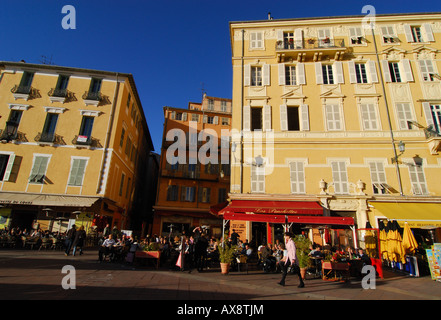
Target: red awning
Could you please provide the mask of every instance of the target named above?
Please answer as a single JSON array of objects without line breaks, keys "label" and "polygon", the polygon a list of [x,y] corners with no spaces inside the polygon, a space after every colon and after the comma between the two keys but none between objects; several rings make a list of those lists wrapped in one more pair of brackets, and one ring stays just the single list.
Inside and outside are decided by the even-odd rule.
[{"label": "red awning", "polygon": [[267,214],[300,215],[323,215],[323,209],[318,202],[308,201],[268,201],[246,200],[233,200],[231,204],[219,211],[219,214],[236,213],[244,213]]},{"label": "red awning", "polygon": [[278,223],[282,224],[286,222],[285,216],[283,215],[258,214],[254,214],[234,213],[225,213],[223,218],[226,220],[250,221],[257,222],[261,222]]},{"label": "red awning", "polygon": [[287,216],[288,218],[288,222],[291,223],[307,224],[326,225],[354,225],[354,219],[351,217],[345,217],[325,216]]}]

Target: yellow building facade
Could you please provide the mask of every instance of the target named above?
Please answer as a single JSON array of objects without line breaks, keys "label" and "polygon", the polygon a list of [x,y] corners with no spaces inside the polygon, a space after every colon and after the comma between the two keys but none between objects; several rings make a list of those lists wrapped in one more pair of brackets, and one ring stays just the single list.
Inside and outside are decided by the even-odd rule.
[{"label": "yellow building facade", "polygon": [[[372,30],[365,16],[235,22],[230,22],[233,74],[233,145],[230,201],[261,201],[272,202],[289,201],[295,209],[295,203],[318,202],[324,209],[324,216],[353,218],[355,227],[364,228],[368,222],[374,227],[378,227],[378,220],[394,218],[401,224],[407,221],[414,227],[441,227],[441,186],[438,182],[441,171],[441,83],[439,73],[441,66],[441,13],[430,14],[376,15]],[[412,211],[410,205],[416,204],[420,211]],[[247,237],[252,237],[250,221]],[[404,210],[412,216],[399,216]]]},{"label": "yellow building facade", "polygon": [[45,230],[64,231],[68,223],[96,225],[101,229],[107,222],[121,229],[129,228],[133,200],[137,187],[143,178],[136,174],[153,148],[145,117],[132,74],[45,65],[30,64],[23,62],[1,62],[0,93],[0,128],[2,128],[0,150],[1,164],[0,201],[2,205],[3,227],[34,228],[38,226]]}]

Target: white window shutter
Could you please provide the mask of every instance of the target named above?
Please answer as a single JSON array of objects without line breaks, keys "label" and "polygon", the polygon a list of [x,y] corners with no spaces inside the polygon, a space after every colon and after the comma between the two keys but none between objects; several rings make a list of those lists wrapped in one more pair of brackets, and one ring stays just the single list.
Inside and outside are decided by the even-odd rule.
[{"label": "white window shutter", "polygon": [[370,78],[370,82],[373,83],[378,83],[378,77],[376,69],[376,65],[374,61],[368,61],[366,65],[367,65],[367,70]]},{"label": "white window shutter", "polygon": [[432,28],[430,24],[427,23],[422,25],[422,30],[424,41],[427,41],[431,42],[435,41],[434,38]]},{"label": "white window shutter", "polygon": [[355,62],[353,61],[348,61],[348,66],[350,81],[350,83],[357,83],[356,71],[355,66]]},{"label": "white window shutter", "polygon": [[249,105],[247,105],[243,107],[243,130],[246,131],[250,131],[251,125],[251,118],[250,120],[251,114],[251,110]]},{"label": "white window shutter", "polygon": [[182,121],[187,121],[187,112],[184,112],[182,117]]},{"label": "white window shutter", "polygon": [[218,118],[220,117],[216,116],[214,118],[214,124],[218,125],[217,124],[219,123]]},{"label": "white window shutter", "polygon": [[15,159],[15,154],[13,154],[9,156],[9,158],[5,171],[3,178],[3,181],[9,181],[10,176],[13,166]]},{"label": "white window shutter", "polygon": [[333,68],[334,73],[336,76],[336,81],[335,83],[343,84],[344,82],[344,76],[343,72],[342,63],[341,61],[336,61],[335,63],[334,61]]},{"label": "white window shutter", "polygon": [[267,131],[271,130],[271,106],[269,105],[265,105],[263,108],[263,118],[264,130]]},{"label": "white window shutter", "polygon": [[285,68],[285,64],[281,63],[282,64],[278,64],[278,71],[279,81],[279,85],[286,85]]},{"label": "white window shutter", "polygon": [[270,69],[271,65],[269,64],[264,64],[262,68],[263,76],[263,85],[265,86],[269,86],[270,84]]},{"label": "white window shutter", "polygon": [[413,82],[414,80],[410,63],[410,60],[408,59],[404,59],[401,61],[401,65],[402,65],[406,80],[408,81],[406,82]]},{"label": "white window shutter", "polygon": [[208,121],[208,116],[207,115],[203,115],[203,123],[207,123]]},{"label": "white window shutter", "polygon": [[426,121],[428,127],[429,126],[434,125],[432,114],[429,102],[423,102],[422,104]]},{"label": "white window shutter", "polygon": [[381,64],[383,71],[384,78],[386,82],[392,82],[392,80],[389,68],[389,64],[387,60],[381,60]]},{"label": "white window shutter", "polygon": [[315,66],[316,82],[318,84],[323,84],[322,63],[321,65],[321,62],[315,62]]},{"label": "white window shutter", "polygon": [[252,65],[248,64],[244,66],[244,86],[250,86],[251,82],[251,66]]},{"label": "white window shutter", "polygon": [[304,63],[298,63],[296,66],[296,72],[297,84],[302,85],[306,84],[305,73],[305,67]]},{"label": "white window shutter", "polygon": [[412,33],[411,26],[407,24],[405,24],[404,27],[405,34],[407,42],[414,42],[413,36]]},{"label": "white window shutter", "polygon": [[302,29],[297,28],[296,30],[295,28],[294,35],[295,47],[298,48],[303,48],[303,33]]},{"label": "white window shutter", "polygon": [[309,107],[307,104],[304,104],[300,105],[301,123],[301,130],[304,131],[308,131],[310,130],[309,123]]},{"label": "white window shutter", "polygon": [[286,131],[288,130],[287,113],[287,105],[280,105],[280,115],[281,127],[281,131]]},{"label": "white window shutter", "polygon": [[283,35],[283,30],[277,30],[277,41],[282,41],[284,40]]}]

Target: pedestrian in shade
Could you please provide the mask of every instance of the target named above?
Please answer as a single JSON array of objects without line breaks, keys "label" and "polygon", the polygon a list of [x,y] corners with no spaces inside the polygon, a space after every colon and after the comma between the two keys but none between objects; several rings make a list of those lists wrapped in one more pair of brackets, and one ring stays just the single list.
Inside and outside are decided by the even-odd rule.
[{"label": "pedestrian in shade", "polygon": [[66,248],[65,253],[66,256],[68,256],[72,247],[76,232],[76,227],[74,224],[69,231],[67,233],[65,243]]},{"label": "pedestrian in shade", "polygon": [[84,226],[80,226],[79,230],[75,233],[75,237],[73,243],[73,255],[74,257],[78,248],[79,250],[80,255],[82,255],[82,248],[84,244],[84,241],[86,237],[86,233],[84,229]]}]

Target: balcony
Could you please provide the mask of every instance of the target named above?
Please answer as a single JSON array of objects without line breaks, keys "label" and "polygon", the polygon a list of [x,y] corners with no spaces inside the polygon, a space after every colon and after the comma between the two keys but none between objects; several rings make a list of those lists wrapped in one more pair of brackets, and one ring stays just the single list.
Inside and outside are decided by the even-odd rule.
[{"label": "balcony", "polygon": [[15,85],[11,90],[15,100],[19,99],[23,99],[26,101],[27,101],[38,95],[38,90],[35,89],[30,86],[27,86]]},{"label": "balcony", "polygon": [[102,96],[100,92],[86,91],[83,95],[82,97],[86,105],[91,105],[98,106],[98,105],[102,99]]},{"label": "balcony", "polygon": [[310,39],[295,40],[289,39],[291,40],[277,41],[276,44],[276,52],[280,63],[295,58],[298,62],[303,62],[307,60],[320,61],[327,55],[330,59],[341,60],[347,49],[344,39],[331,39],[327,38],[323,39],[315,38],[308,38]]},{"label": "balcony", "polygon": [[72,141],[72,144],[76,146],[78,148],[100,148],[104,147],[100,144],[99,140],[90,136],[76,135]]},{"label": "balcony", "polygon": [[43,145],[66,145],[66,144],[62,137],[54,133],[41,133],[39,132],[37,136],[34,139],[38,144]]},{"label": "balcony", "polygon": [[59,102],[63,103],[65,102],[68,95],[68,93],[67,89],[52,88],[48,93],[49,98],[52,103],[55,102]]}]

